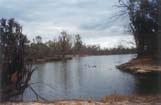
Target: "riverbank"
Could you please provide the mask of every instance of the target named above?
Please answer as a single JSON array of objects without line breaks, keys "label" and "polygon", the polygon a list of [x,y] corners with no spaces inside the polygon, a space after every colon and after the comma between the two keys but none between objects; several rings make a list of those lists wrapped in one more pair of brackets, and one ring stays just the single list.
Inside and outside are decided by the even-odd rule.
[{"label": "riverbank", "polygon": [[161,73],[161,60],[152,59],[151,57],[145,57],[143,58],[135,58],[128,62],[124,64],[118,65],[117,68],[123,71],[124,71],[137,74],[141,74],[154,73]]},{"label": "riverbank", "polygon": [[90,100],[64,100],[49,102],[10,102],[0,103],[0,105],[161,105],[161,96],[135,96],[137,95],[133,96],[127,96],[116,94],[113,95],[105,97],[100,101]]},{"label": "riverbank", "polygon": [[60,56],[49,57],[45,57],[40,59],[33,60],[32,62],[35,64],[43,63],[55,61],[68,60],[72,59],[74,57],[72,55],[68,55],[63,58]]}]

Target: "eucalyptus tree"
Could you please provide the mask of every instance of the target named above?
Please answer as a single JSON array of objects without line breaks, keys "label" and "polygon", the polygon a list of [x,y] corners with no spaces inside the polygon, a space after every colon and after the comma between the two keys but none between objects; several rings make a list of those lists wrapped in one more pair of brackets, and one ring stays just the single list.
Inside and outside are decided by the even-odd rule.
[{"label": "eucalyptus tree", "polygon": [[68,33],[64,31],[62,33],[61,31],[61,36],[59,36],[59,41],[61,54],[64,59],[65,55],[69,54],[71,50],[72,44],[71,40],[70,35],[66,34]]},{"label": "eucalyptus tree", "polygon": [[133,33],[138,51],[138,54],[139,56],[150,55],[154,56],[152,55],[158,54],[158,53],[161,48],[158,44],[161,40],[161,5],[160,0],[119,0],[120,5],[118,6],[121,7],[126,8],[126,10],[124,12],[124,13],[128,13],[130,21],[130,24],[129,24],[131,32]]},{"label": "eucalyptus tree", "polygon": [[78,33],[75,37],[74,48],[74,53],[76,54],[80,54],[82,49],[83,43],[81,38],[79,34]]},{"label": "eucalyptus tree", "polygon": [[[25,87],[27,87],[27,84],[30,79],[31,75],[33,71],[31,67],[32,66],[28,66],[27,57],[27,50],[29,41],[28,41],[26,36],[22,33],[22,26],[13,19],[5,20],[7,19],[1,19],[0,22],[0,47],[2,56],[1,60],[2,64],[1,70],[2,76],[1,78],[2,86],[3,89],[11,89],[9,93],[4,93],[3,97],[11,95],[13,90],[24,90]],[[5,90],[4,92],[6,92]]]}]

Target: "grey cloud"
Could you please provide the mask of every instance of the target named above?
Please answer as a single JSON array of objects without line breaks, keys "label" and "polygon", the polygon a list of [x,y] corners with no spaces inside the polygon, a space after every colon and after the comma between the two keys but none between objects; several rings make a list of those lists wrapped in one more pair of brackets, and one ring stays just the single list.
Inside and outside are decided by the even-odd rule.
[{"label": "grey cloud", "polygon": [[[86,23],[83,23],[80,27],[81,29],[88,30],[105,30],[109,29],[110,33],[112,31],[116,32],[115,31],[121,30],[120,29],[121,28],[126,24],[128,24],[127,21],[128,23],[128,18],[124,19],[117,18],[116,20],[111,19],[113,18],[106,17],[104,16],[103,18],[101,17],[95,20],[90,21]],[[119,29],[117,29],[118,27]]]},{"label": "grey cloud", "polygon": [[45,34],[49,35],[50,33],[49,39],[51,39],[52,35],[50,34],[55,34],[55,35],[59,34],[59,31],[63,30],[63,29],[70,32],[71,33],[80,33],[84,39],[87,38],[95,38],[108,36],[112,35],[116,35],[117,36],[122,35],[122,25],[127,20],[119,22],[119,19],[117,22],[110,18],[119,10],[117,9],[112,6],[117,4],[118,0],[0,0],[0,17],[9,18],[13,17],[18,21],[24,26],[25,33],[28,34],[28,37],[31,38],[35,35],[32,34],[39,34],[43,35]]},{"label": "grey cloud", "polygon": [[95,20],[96,21],[92,21],[88,23],[84,24],[81,25],[80,28],[86,30],[104,30],[110,27],[111,27],[112,23],[110,23],[106,20],[99,21]]}]

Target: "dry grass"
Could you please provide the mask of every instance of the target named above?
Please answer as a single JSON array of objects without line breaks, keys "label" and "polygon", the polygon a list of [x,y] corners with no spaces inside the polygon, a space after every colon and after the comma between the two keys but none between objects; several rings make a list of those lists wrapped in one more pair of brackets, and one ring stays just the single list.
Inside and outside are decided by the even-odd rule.
[{"label": "dry grass", "polygon": [[161,95],[156,96],[158,95],[150,96],[141,96],[137,95],[129,96],[117,94],[112,94],[114,95],[107,96],[102,99],[103,102],[115,103],[118,102],[123,102],[136,103],[136,104],[139,103],[137,104],[142,103],[160,103],[160,105],[161,105]]},{"label": "dry grass", "polygon": [[81,100],[60,101],[48,102],[23,102],[13,103],[15,102],[0,103],[0,105],[161,105],[161,96],[138,96],[136,95],[132,96],[128,96],[117,94],[112,94],[112,95],[104,97],[100,102],[92,100],[91,101]]},{"label": "dry grass", "polygon": [[129,97],[124,95],[117,94],[113,94],[109,96],[105,96],[102,100],[104,102],[121,102],[127,100],[128,100]]}]

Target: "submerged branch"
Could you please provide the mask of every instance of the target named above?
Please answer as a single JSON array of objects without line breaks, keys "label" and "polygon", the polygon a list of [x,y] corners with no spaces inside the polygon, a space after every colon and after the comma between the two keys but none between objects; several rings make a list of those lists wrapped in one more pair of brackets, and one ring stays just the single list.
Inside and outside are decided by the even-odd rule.
[{"label": "submerged branch", "polygon": [[44,101],[48,101],[48,100],[38,94],[32,87],[33,86],[29,86],[32,91],[35,95],[38,101],[39,99],[39,98],[43,100]]}]

